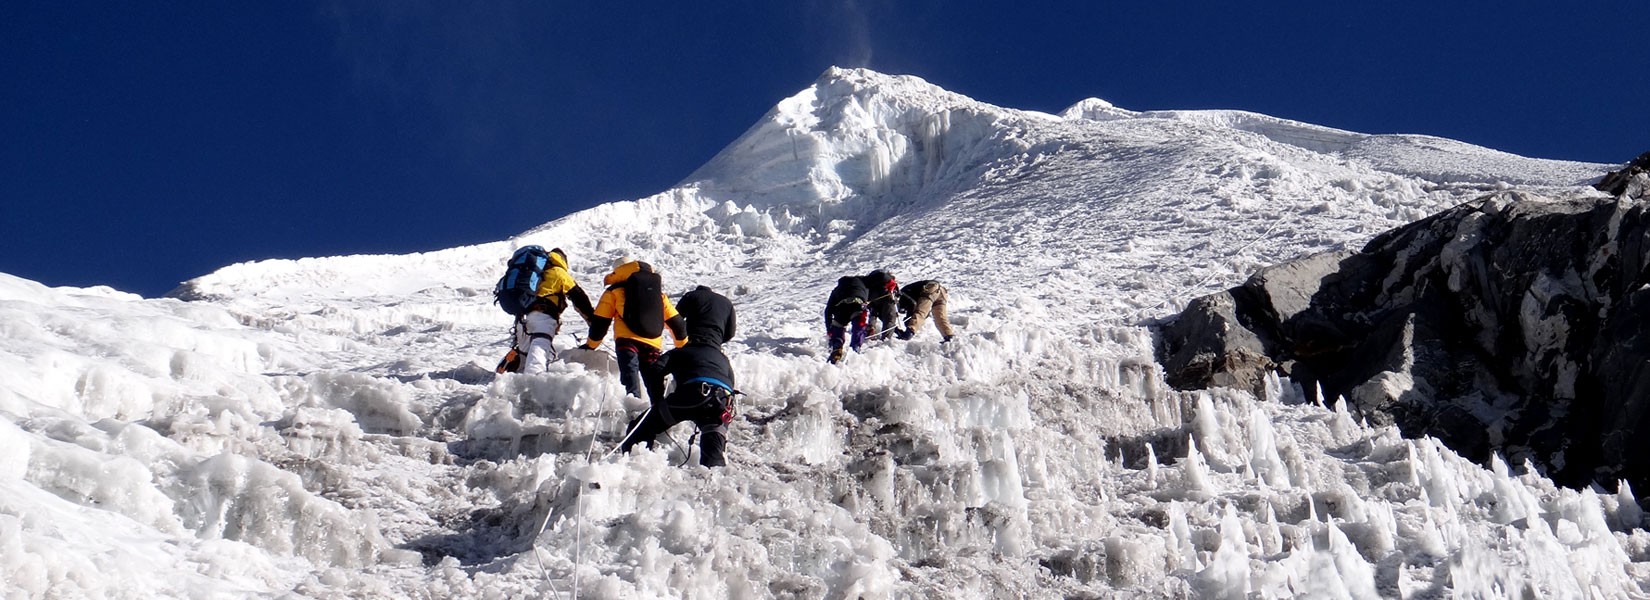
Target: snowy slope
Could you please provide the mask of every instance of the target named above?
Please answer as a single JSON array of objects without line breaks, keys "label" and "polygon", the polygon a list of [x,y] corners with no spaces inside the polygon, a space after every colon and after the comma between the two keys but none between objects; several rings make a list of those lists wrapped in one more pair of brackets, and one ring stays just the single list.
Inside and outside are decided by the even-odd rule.
[{"label": "snowy slope", "polygon": [[[1632,497],[1563,490],[1519,468],[1473,466],[1436,443],[1362,425],[1335,409],[1305,404],[1286,380],[1261,400],[1230,391],[1171,392],[1152,361],[1148,324],[1266,264],[1363,242],[1376,233],[1508,184],[1564,195],[1608,166],[1529,159],[1432,137],[1366,135],[1234,111],[1131,112],[1090,98],[1057,116],[990,106],[907,77],[837,69],[777,107],[682,184],[652,197],[580,211],[501,242],[405,256],[356,256],[238,264],[187,283],[175,299],[144,300],[106,290],[49,289],[14,278],[0,278],[0,414],[0,565],[15,596],[587,597],[1273,597],[1632,596],[1650,580],[1649,541]],[[593,292],[613,257],[631,253],[660,267],[671,295],[703,283],[730,295],[740,310],[741,335],[728,346],[744,392],[726,470],[685,467],[677,449],[606,456],[641,402],[623,397],[609,353],[568,350],[545,376],[492,376],[509,323],[487,294],[512,248],[529,242],[566,248],[576,278]],[[819,312],[835,277],[885,267],[905,281],[936,277],[950,286],[959,339],[941,346],[931,326],[911,342],[876,343],[838,366],[826,365]],[[570,322],[556,345],[567,349],[584,325]]]}]

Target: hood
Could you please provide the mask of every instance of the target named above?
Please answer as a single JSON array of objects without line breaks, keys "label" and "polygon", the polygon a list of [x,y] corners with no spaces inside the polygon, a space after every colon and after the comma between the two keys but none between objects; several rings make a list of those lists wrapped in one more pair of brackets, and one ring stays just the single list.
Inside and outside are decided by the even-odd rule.
[{"label": "hood", "polygon": [[651,266],[644,262],[640,261],[632,261],[615,267],[612,272],[604,277],[604,284],[608,286],[616,285],[625,281],[636,272],[644,270],[651,271]]},{"label": "hood", "polygon": [[549,251],[550,262],[550,266],[554,268],[558,267],[564,270],[568,270],[569,266],[564,253],[560,248],[556,248]]}]

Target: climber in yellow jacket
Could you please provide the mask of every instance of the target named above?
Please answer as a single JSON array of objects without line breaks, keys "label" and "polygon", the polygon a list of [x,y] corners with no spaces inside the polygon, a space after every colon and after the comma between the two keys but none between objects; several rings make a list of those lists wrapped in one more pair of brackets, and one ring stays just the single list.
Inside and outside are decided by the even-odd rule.
[{"label": "climber in yellow jacket", "polygon": [[616,261],[613,271],[603,279],[607,287],[593,311],[586,348],[595,350],[606,336],[609,323],[613,324],[620,379],[629,394],[654,402],[663,397],[663,390],[646,385],[646,397],[642,393],[644,386],[641,371],[644,365],[652,365],[660,357],[663,347],[663,331],[668,326],[677,348],[688,344],[684,320],[670,300],[662,291],[662,279],[649,264],[625,256]]},{"label": "climber in yellow jacket", "polygon": [[554,248],[548,252],[542,279],[527,304],[525,313],[517,317],[513,329],[514,338],[511,350],[497,368],[498,372],[518,372],[530,375],[546,371],[549,361],[556,356],[552,343],[562,323],[565,310],[570,304],[586,322],[590,322],[593,308],[586,294],[569,272],[567,259],[562,249]]}]

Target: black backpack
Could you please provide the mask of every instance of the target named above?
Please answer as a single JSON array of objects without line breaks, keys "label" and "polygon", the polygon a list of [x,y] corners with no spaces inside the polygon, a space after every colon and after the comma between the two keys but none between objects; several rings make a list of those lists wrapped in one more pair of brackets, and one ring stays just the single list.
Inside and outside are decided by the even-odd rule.
[{"label": "black backpack", "polygon": [[844,276],[839,279],[827,302],[827,313],[834,324],[845,326],[854,320],[861,311],[865,310],[870,293],[861,277],[853,276]]},{"label": "black backpack", "polygon": [[550,262],[550,254],[539,245],[530,245],[518,249],[509,260],[507,270],[495,286],[494,293],[496,302],[504,312],[516,316],[525,315],[537,300],[536,292],[544,277],[544,273]]},{"label": "black backpack", "polygon": [[621,317],[632,333],[645,338],[656,338],[661,336],[663,332],[665,315],[662,292],[662,278],[646,263],[641,263],[639,270],[631,275],[627,280],[619,284],[624,291],[625,301]]}]

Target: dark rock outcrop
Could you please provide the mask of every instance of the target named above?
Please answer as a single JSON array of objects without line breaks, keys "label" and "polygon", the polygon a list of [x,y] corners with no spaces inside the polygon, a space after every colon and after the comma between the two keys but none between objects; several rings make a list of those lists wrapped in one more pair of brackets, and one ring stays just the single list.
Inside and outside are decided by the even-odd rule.
[{"label": "dark rock outcrop", "polygon": [[1627,164],[1622,170],[1611,172],[1594,185],[1595,188],[1617,196],[1638,197],[1644,197],[1650,190],[1650,152],[1646,152]]},{"label": "dark rock outcrop", "polygon": [[1650,489],[1650,273],[1650,208],[1642,200],[1648,178],[1642,167],[1622,178],[1625,193],[1612,198],[1578,196],[1554,200],[1511,191],[1488,196],[1378,236],[1360,251],[1319,255],[1263,270],[1239,287],[1197,300],[1158,329],[1158,354],[1170,384],[1182,390],[1221,386],[1258,390],[1268,370],[1279,370],[1311,389],[1317,384],[1330,398],[1343,398],[1373,422],[1396,423],[1407,436],[1436,436],[1466,456],[1485,461],[1495,451],[1515,462],[1529,459],[1562,484],[1576,486],[1627,479],[1639,490]]}]

